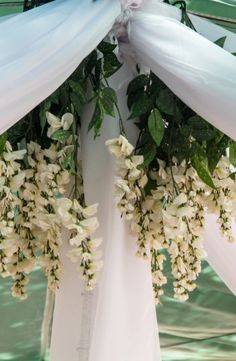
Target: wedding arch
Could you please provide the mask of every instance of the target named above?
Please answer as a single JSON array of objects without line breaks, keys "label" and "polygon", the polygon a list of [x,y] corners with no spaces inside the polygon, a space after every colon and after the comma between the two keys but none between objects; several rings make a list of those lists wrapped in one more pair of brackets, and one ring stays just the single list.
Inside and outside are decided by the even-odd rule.
[{"label": "wedding arch", "polygon": [[[0,24],[1,43],[0,70],[1,194],[3,199],[1,207],[1,275],[13,277],[13,296],[24,298],[28,275],[34,267],[37,252],[41,252],[40,263],[48,278],[50,288],[56,292],[51,348],[51,361],[109,361],[152,361],[161,360],[155,309],[155,303],[161,302],[163,287],[167,280],[163,264],[168,261],[172,267],[174,296],[184,302],[196,286],[195,281],[201,270],[201,259],[207,255],[207,260],[232,292],[236,295],[236,278],[234,274],[235,246],[233,240],[235,232],[235,200],[236,134],[235,119],[236,59],[234,55],[236,35],[199,17],[187,14],[181,1],[174,6],[165,1],[151,0],[57,0],[19,15],[3,18]],[[7,137],[5,132],[23,118],[39,105],[40,130],[45,136],[45,144],[34,143],[35,135],[26,143]],[[69,77],[69,81],[65,88],[65,110],[52,112],[60,106],[57,90]],[[85,280],[78,281],[76,265],[69,260],[78,262]],[[74,180],[76,190],[71,197],[67,192]],[[82,166],[82,171],[77,165],[76,153]],[[98,251],[101,239],[103,255]],[[97,282],[94,276],[101,267]],[[75,117],[80,127],[74,126]]]}]

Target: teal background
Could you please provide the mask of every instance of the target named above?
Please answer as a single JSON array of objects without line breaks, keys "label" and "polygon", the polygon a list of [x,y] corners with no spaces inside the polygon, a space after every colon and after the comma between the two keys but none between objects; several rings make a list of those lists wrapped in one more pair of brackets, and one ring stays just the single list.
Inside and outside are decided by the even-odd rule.
[{"label": "teal background", "polygon": [[[205,263],[198,284],[198,289],[190,296],[190,300],[183,304],[171,298],[171,284],[167,287],[165,296],[162,305],[157,307],[157,314],[160,332],[160,338],[163,361],[236,361],[236,297],[228,290],[210,267]],[[25,301],[18,301],[11,297],[10,290],[11,284],[10,280],[0,279],[0,361],[40,361],[40,336],[46,289],[46,280],[40,271],[34,271],[29,288],[29,298]],[[236,20],[236,0],[187,0],[188,9],[196,13],[201,13],[211,17],[223,17]],[[10,0],[0,1],[0,16],[22,11],[22,6],[1,6],[5,2],[11,2]],[[236,23],[229,23],[218,19],[213,21],[226,27],[230,30],[236,31]]]},{"label": "teal background", "polygon": [[40,270],[37,270],[31,274],[31,280],[29,286],[28,299],[24,301],[17,300],[11,296],[11,280],[0,278],[0,361],[40,361],[40,348],[41,326],[42,322],[46,291],[46,281],[44,276]]},{"label": "teal background", "polygon": [[203,265],[203,271],[198,280],[198,289],[191,294],[189,300],[184,303],[179,302],[170,297],[172,293],[171,284],[167,286],[166,295],[162,300],[163,304],[157,307],[157,316],[159,325],[162,356],[162,361],[229,361],[227,360],[236,361],[236,299],[206,262]]}]

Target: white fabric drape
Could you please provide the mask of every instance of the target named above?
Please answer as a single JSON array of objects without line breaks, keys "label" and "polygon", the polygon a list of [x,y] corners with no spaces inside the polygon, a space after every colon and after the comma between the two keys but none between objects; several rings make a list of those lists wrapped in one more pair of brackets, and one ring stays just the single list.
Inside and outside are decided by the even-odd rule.
[{"label": "white fabric drape", "polygon": [[[191,16],[192,21],[202,36],[180,23],[181,13],[177,8],[152,0],[147,0],[139,11],[135,12],[130,20],[129,31],[129,38],[134,50],[143,63],[152,69],[182,100],[203,117],[232,138],[236,139],[236,57],[212,43],[221,37],[226,36],[225,48],[231,52],[236,52],[236,35],[222,28],[195,16]],[[218,231],[215,217],[208,215],[205,236],[205,247],[208,254],[208,261],[227,286],[236,294],[236,279],[234,275],[236,244],[228,244]]]},{"label": "white fabric drape", "polygon": [[140,60],[154,71],[167,85],[178,96],[190,107],[208,121],[228,135],[236,140],[236,124],[235,120],[236,108],[236,59],[235,57],[184,25],[178,20],[179,12],[172,7],[154,0],[148,0],[143,3],[142,8],[134,13],[129,22],[129,39]]},{"label": "white fabric drape", "polygon": [[[207,260],[208,262],[219,276],[235,296],[236,294],[236,278],[235,271],[236,249],[236,244],[227,242],[226,238],[223,238],[219,230],[217,223],[217,217],[214,215],[208,215],[206,224],[204,232],[204,247],[208,255]],[[232,229],[235,236],[236,234],[236,224],[234,222]]]},{"label": "white fabric drape", "polygon": [[57,0],[46,5],[7,19],[0,24],[0,75],[1,79],[0,86],[0,133],[2,133],[20,119],[54,91],[64,82],[80,63],[98,44],[109,32],[116,18],[120,14],[121,8],[118,0],[100,0],[95,2],[86,0]]},{"label": "white fabric drape", "polygon": [[[136,240],[131,237],[126,223],[120,216],[114,196],[114,189],[115,173],[114,160],[106,148],[105,141],[119,135],[119,123],[118,118],[105,117],[100,137],[94,140],[93,133],[87,131],[88,123],[91,118],[93,108],[90,104],[86,109],[83,117],[81,134],[81,153],[82,159],[85,197],[88,204],[99,203],[99,209],[98,216],[100,224],[97,236],[103,238],[104,266],[97,287],[97,291],[93,294],[84,293],[81,283],[77,279],[74,268],[69,264],[70,260],[64,260],[64,264],[66,273],[56,298],[56,302],[51,350],[51,361],[67,361],[66,353],[72,361],[161,361],[158,332],[149,261],[140,260],[136,255]],[[128,111],[126,105],[126,86],[123,80],[132,77],[132,73],[125,65],[112,80],[111,87],[122,87],[118,92],[120,107],[124,119],[128,118]],[[137,127],[133,124],[129,124],[127,131],[133,144],[136,137]],[[76,313],[72,313],[76,306]],[[72,300],[70,294],[70,289],[72,293]]]}]

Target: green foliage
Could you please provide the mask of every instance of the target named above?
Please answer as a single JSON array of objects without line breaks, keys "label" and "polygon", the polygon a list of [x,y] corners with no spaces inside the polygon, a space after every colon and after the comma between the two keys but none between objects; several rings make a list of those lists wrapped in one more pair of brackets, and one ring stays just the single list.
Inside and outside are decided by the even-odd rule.
[{"label": "green foliage", "polygon": [[172,117],[175,113],[175,96],[167,87],[163,89],[162,89],[159,94],[157,98],[157,105],[161,112],[166,113],[164,114],[172,115]]},{"label": "green foliage", "polygon": [[158,109],[154,109],[149,116],[148,121],[148,128],[151,135],[153,139],[157,145],[158,146],[160,145],[163,138],[165,129],[164,124],[161,113],[160,112]]},{"label": "green foliage", "polygon": [[[160,159],[166,162],[167,166],[171,166],[173,157],[177,158],[179,162],[185,160],[195,168],[200,178],[209,186],[215,188],[212,179],[212,175],[221,157],[226,154],[226,149],[230,146],[230,160],[232,164],[236,164],[236,145],[225,135],[206,121],[183,103],[166,85],[151,72],[149,75],[143,74],[139,75],[134,79],[130,83],[127,90],[127,103],[131,113],[129,119],[135,118],[139,118],[137,125],[140,131],[140,135],[136,147],[138,154],[144,155],[144,162],[143,166],[150,170],[155,170],[159,167],[157,159]],[[218,45],[222,44],[225,39],[221,39]]]},{"label": "green foliage", "polygon": [[208,158],[209,170],[210,170],[212,174],[219,161],[223,154],[224,156],[229,145],[229,138],[225,135],[222,134],[221,138],[216,138],[209,142],[208,145]]},{"label": "green foliage", "polygon": [[0,137],[0,155],[3,153],[7,139],[7,133],[3,133]]},{"label": "green foliage", "polygon": [[89,124],[88,130],[90,130],[94,127],[95,137],[99,136],[101,127],[103,121],[104,113],[102,105],[99,99],[98,99],[96,103],[92,118]]},{"label": "green foliage", "polygon": [[230,144],[229,158],[231,163],[235,168],[236,166],[236,143],[235,141],[231,141]]},{"label": "green foliage", "polygon": [[117,102],[117,98],[116,93],[113,88],[108,87],[106,87],[102,89],[99,95],[100,101],[105,114],[107,114],[113,117],[115,116],[115,110],[114,106]]},{"label": "green foliage", "polygon": [[100,131],[102,124],[105,113],[106,114],[113,117],[115,116],[115,108],[118,108],[117,101],[116,93],[109,85],[107,79],[120,69],[122,65],[117,58],[114,52],[117,46],[116,44],[112,44],[105,41],[102,41],[94,51],[86,58],[85,63],[85,76],[86,80],[90,83],[90,88],[92,88],[92,99],[95,104],[94,112],[93,113],[92,118],[89,124],[88,130],[94,129],[94,136],[95,138],[100,135]]},{"label": "green foliage", "polygon": [[[144,167],[150,170],[158,170],[158,164],[157,159],[162,159],[170,167],[174,156],[180,163],[183,159],[191,163],[203,181],[211,187],[214,187],[211,176],[221,157],[226,153],[226,149],[230,147],[230,163],[236,167],[236,143],[211,125],[183,103],[153,72],[147,74],[138,74],[129,84],[127,90],[127,104],[130,111],[129,119],[136,119],[136,123],[140,131],[140,135],[136,147],[137,153],[144,156]],[[87,130],[94,130],[94,138],[100,135],[103,120],[105,115],[114,117],[117,112],[120,116],[116,93],[110,86],[107,79],[120,69],[122,65],[115,54],[117,44],[112,44],[103,40],[98,46],[80,65],[67,81],[49,97],[34,109],[17,124],[9,130],[7,135],[16,149],[31,140],[36,141],[43,146],[47,146],[47,134],[46,110],[60,117],[66,112],[71,112],[75,115],[74,135],[81,121],[81,115],[85,104],[93,100],[94,110]],[[72,134],[68,131],[61,129],[52,134],[53,139],[64,144]],[[76,167],[74,155],[69,153],[65,158],[64,167],[74,172]],[[224,37],[215,41],[217,45],[223,47],[227,38]],[[0,153],[4,147],[6,135],[0,137]],[[123,134],[122,119],[120,119],[120,129]]]},{"label": "green foliage", "polygon": [[191,163],[197,172],[199,177],[209,186],[212,188],[215,188],[214,184],[209,171],[208,166],[208,160],[207,155],[204,148],[197,142],[196,141],[192,143],[191,150]]},{"label": "green foliage", "polygon": [[212,188],[215,188],[212,178],[207,168],[207,166],[203,159],[198,155],[200,154],[197,154],[193,156],[191,160],[192,165],[196,170],[200,179],[206,183],[206,184]]},{"label": "green foliage", "polygon": [[51,135],[51,137],[52,139],[57,141],[63,144],[66,142],[71,135],[71,132],[67,130],[60,129],[56,131]]}]

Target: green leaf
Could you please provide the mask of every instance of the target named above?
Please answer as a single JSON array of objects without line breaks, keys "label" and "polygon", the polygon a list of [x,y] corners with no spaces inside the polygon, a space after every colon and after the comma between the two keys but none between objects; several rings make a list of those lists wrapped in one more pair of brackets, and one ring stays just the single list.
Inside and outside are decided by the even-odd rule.
[{"label": "green leaf", "polygon": [[200,179],[212,188],[215,188],[212,178],[209,171],[207,155],[205,149],[197,142],[193,142],[191,145],[191,163],[197,172]]},{"label": "green leaf", "polygon": [[113,44],[103,41],[98,45],[98,50],[104,54],[112,53],[117,46],[116,44]]},{"label": "green leaf", "polygon": [[107,87],[103,89],[102,89],[100,93],[100,98],[102,107],[103,107],[105,113],[109,115],[114,117],[115,115],[114,109],[114,105],[117,101],[116,93],[113,88]]},{"label": "green leaf", "polygon": [[138,76],[129,83],[127,90],[127,94],[134,93],[136,93],[138,89],[139,90],[143,88],[147,85],[148,85],[149,81],[149,77],[146,75],[142,74]]},{"label": "green leaf", "polygon": [[225,135],[223,135],[223,137],[217,142],[213,141],[208,144],[207,156],[208,158],[208,164],[210,172],[213,173],[220,159],[225,152],[228,147],[229,142],[229,138]]},{"label": "green leaf", "polygon": [[210,187],[213,188],[215,188],[212,178],[209,172],[205,162],[203,160],[201,156],[200,157],[196,154],[197,155],[192,156],[191,161],[192,166],[194,167],[197,172],[198,175],[202,181]]},{"label": "green leaf", "polygon": [[165,129],[164,124],[161,113],[160,113],[158,109],[154,109],[150,115],[148,119],[148,128],[151,135],[153,139],[157,145],[158,146],[160,145],[164,135]]},{"label": "green leaf", "polygon": [[191,128],[197,129],[201,129],[200,130],[207,127],[208,125],[208,124],[203,118],[198,115],[195,115],[193,116],[188,119],[186,123],[191,126]]},{"label": "green leaf", "polygon": [[140,97],[135,100],[137,101],[133,104],[132,109],[132,111],[130,117],[127,119],[132,119],[140,117],[140,116],[145,114],[150,111],[152,104],[151,100],[146,93],[142,93]]},{"label": "green leaf", "polygon": [[60,129],[56,131],[51,135],[51,139],[56,140],[61,143],[64,144],[70,136],[71,134],[71,132],[67,130]]},{"label": "green leaf", "polygon": [[103,65],[104,71],[104,76],[105,78],[109,78],[112,75],[119,70],[122,65],[119,61],[114,53],[110,53],[108,54],[104,54],[104,67]]},{"label": "green leaf", "polygon": [[144,92],[144,90],[145,89],[141,88],[135,92],[132,92],[128,94],[127,99],[127,105],[129,109],[130,111],[132,107],[136,102],[137,104],[138,99],[143,96]]},{"label": "green leaf", "polygon": [[148,196],[146,195],[150,195],[152,190],[156,189],[157,185],[157,184],[156,180],[154,180],[150,178],[148,178],[148,181],[145,187],[144,192],[145,190],[145,195]]},{"label": "green leaf", "polygon": [[60,99],[60,105],[62,109],[61,110],[62,112],[66,111],[66,110],[70,103],[70,97],[69,86],[67,82],[66,82],[59,88],[60,92],[59,101]]},{"label": "green leaf", "polygon": [[99,99],[96,103],[93,115],[88,127],[88,131],[89,131],[93,128],[94,128],[95,136],[94,135],[95,139],[99,135],[103,120],[104,115],[103,108],[101,105]]},{"label": "green leaf", "polygon": [[51,103],[57,104],[58,106],[59,102],[59,89],[58,89],[52,93],[48,99],[52,102]]},{"label": "green leaf", "polygon": [[175,113],[175,96],[171,91],[170,89],[166,88],[161,90],[157,99],[157,105],[161,112],[163,112],[169,115],[174,115]]},{"label": "green leaf", "polygon": [[221,47],[222,48],[223,48],[226,40],[227,36],[223,36],[225,37],[222,37],[215,41],[215,44]]},{"label": "green leaf", "polygon": [[205,149],[196,141],[195,141],[191,143],[191,156],[197,155],[199,158],[207,164],[208,164],[207,155]]},{"label": "green leaf", "polygon": [[62,165],[64,169],[68,170],[71,174],[75,174],[76,170],[74,156],[73,152],[72,154],[67,155],[63,160]]},{"label": "green leaf", "polygon": [[92,71],[96,64],[97,60],[98,57],[97,52],[95,49],[86,59],[85,68],[84,67],[85,76],[88,77],[92,72]]},{"label": "green leaf", "polygon": [[73,106],[76,112],[80,117],[81,113],[83,107],[83,103],[81,102],[81,98],[77,94],[73,92],[74,93],[70,93],[70,99]]},{"label": "green leaf", "polygon": [[0,137],[0,156],[4,151],[7,139],[7,133],[3,133]]},{"label": "green leaf", "polygon": [[216,133],[215,129],[208,124],[204,119],[197,115],[195,115],[187,120],[186,125],[183,126],[181,130],[183,133],[189,136],[191,135],[193,137],[199,142],[208,141],[214,138],[215,138]]},{"label": "green leaf", "polygon": [[98,89],[100,88],[100,84],[102,73],[102,58],[100,58],[96,63],[94,71],[95,88]]},{"label": "green leaf", "polygon": [[80,98],[82,103],[86,103],[86,96],[83,88],[80,83],[73,80],[69,80],[69,84],[74,93],[78,95]]},{"label": "green leaf", "polygon": [[236,167],[236,143],[235,141],[231,141],[230,144],[229,159],[231,164],[235,167]]},{"label": "green leaf", "polygon": [[234,172],[230,174],[229,177],[233,180],[235,181],[236,176],[236,172]]},{"label": "green leaf", "polygon": [[155,144],[153,142],[152,144],[148,144],[147,146],[143,148],[142,152],[144,157],[144,161],[141,165],[140,167],[142,168],[146,168],[154,159],[156,156],[157,148]]},{"label": "green leaf", "polygon": [[43,134],[47,121],[46,116],[46,112],[50,110],[51,106],[51,102],[50,97],[49,98],[44,101],[44,102],[40,104],[39,118],[40,118],[41,135]]}]

